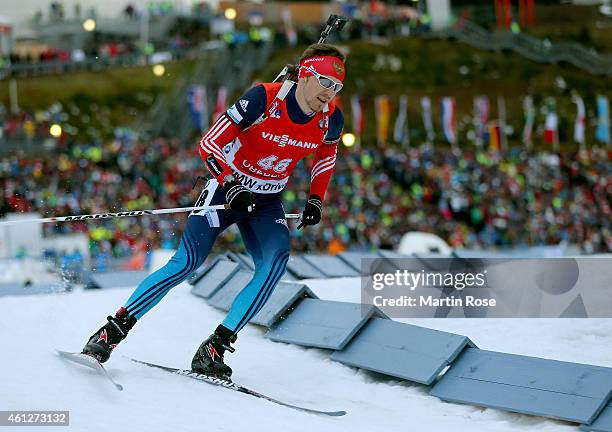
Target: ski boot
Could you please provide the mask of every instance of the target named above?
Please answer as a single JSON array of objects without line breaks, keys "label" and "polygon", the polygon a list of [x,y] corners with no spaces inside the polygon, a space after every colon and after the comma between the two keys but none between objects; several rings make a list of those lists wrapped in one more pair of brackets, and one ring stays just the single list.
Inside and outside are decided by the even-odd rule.
[{"label": "ski boot", "polygon": [[137,321],[135,317],[129,315],[126,309],[123,307],[116,312],[115,317],[107,316],[108,323],[106,324],[92,335],[83,349],[82,353],[93,357],[101,363],[107,362],[112,352],[119,342],[125,338],[130,330]]},{"label": "ski boot", "polygon": [[213,334],[202,343],[192,359],[191,368],[195,372],[224,379],[231,381],[232,369],[224,363],[224,354],[226,350],[233,353],[235,349],[229,345],[237,340],[237,336],[232,331],[221,325],[219,325]]}]

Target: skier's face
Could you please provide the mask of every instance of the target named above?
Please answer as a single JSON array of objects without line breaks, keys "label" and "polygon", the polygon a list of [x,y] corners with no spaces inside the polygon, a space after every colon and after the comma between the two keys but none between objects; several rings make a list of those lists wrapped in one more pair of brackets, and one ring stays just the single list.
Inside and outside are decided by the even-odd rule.
[{"label": "skier's face", "polygon": [[300,79],[298,83],[302,85],[304,98],[307,104],[312,111],[317,112],[322,111],[326,103],[328,103],[336,94],[333,88],[327,89],[321,86],[315,76],[308,76]]}]

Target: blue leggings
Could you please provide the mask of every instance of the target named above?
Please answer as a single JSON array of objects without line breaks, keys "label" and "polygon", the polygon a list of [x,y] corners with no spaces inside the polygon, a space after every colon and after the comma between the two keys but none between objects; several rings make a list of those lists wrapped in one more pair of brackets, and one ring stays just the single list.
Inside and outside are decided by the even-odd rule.
[{"label": "blue leggings", "polygon": [[[255,264],[255,272],[253,277],[237,296],[222,324],[237,334],[259,311],[268,299],[284,273],[289,256],[289,232],[279,194],[269,195],[255,194],[256,210],[252,216],[242,215],[230,210],[223,210],[208,212],[197,211],[191,213],[177,251],[165,266],[145,278],[126,302],[125,307],[130,314],[139,319],[152,308],[175,286],[182,282],[205,261],[218,235],[233,223],[237,224],[247,249]],[[225,193],[215,180],[210,179],[197,202],[197,206],[225,204]]]}]

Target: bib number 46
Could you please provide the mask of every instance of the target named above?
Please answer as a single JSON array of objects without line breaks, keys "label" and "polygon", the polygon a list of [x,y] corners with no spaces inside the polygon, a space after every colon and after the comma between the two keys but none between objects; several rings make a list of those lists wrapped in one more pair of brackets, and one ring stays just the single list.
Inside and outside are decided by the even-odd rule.
[{"label": "bib number 46", "polygon": [[271,155],[261,159],[257,162],[258,166],[259,166],[266,170],[273,170],[276,172],[281,173],[285,171],[292,161],[292,159],[288,158],[277,161],[279,159],[276,155]]}]

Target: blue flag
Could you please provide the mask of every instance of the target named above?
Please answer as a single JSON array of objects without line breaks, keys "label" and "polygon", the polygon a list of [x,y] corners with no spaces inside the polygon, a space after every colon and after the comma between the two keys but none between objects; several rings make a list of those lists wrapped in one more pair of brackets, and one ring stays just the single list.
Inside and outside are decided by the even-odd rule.
[{"label": "blue flag", "polygon": [[207,118],[206,110],[206,93],[204,87],[197,85],[189,87],[188,94],[188,104],[189,112],[195,127],[201,132],[209,126],[204,122]]},{"label": "blue flag", "polygon": [[604,96],[597,96],[597,102],[598,118],[596,132],[595,136],[597,141],[603,143],[610,144],[611,140],[610,133],[610,127],[609,106],[608,99]]}]

